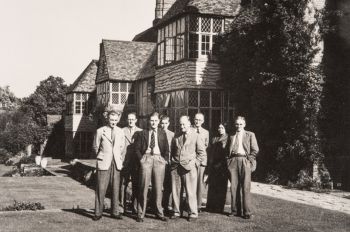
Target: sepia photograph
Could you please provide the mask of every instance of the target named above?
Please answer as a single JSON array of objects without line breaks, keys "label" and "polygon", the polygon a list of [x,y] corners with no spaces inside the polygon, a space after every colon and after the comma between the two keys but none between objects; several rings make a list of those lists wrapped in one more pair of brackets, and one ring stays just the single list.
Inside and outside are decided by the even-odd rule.
[{"label": "sepia photograph", "polygon": [[0,0],[0,52],[0,214],[0,232],[93,231],[189,231],[266,232],[303,231],[350,232],[350,0],[31,0]]}]

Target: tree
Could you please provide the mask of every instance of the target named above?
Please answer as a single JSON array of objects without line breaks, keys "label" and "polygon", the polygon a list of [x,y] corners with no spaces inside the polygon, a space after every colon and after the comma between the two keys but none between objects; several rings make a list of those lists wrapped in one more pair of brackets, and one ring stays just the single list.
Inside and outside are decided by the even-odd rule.
[{"label": "tree", "polygon": [[12,110],[17,108],[18,107],[19,99],[16,97],[15,96],[10,89],[10,87],[9,86],[1,87],[0,85],[0,104],[4,109],[8,110]]},{"label": "tree", "polygon": [[65,97],[67,89],[67,85],[65,84],[63,78],[51,76],[46,79],[40,82],[40,85],[36,89],[34,93],[24,100],[21,110],[26,113],[40,126],[46,126],[46,116],[49,114],[62,114],[65,107]]},{"label": "tree", "polygon": [[318,50],[317,46],[320,37],[314,33],[319,21],[312,22],[305,20],[305,13],[309,6],[309,0],[264,0],[251,4],[246,4],[239,15],[233,20],[231,32],[221,37],[220,60],[223,68],[224,86],[228,86],[235,95],[237,110],[237,114],[243,114],[248,116],[249,125],[253,127],[260,139],[261,153],[260,167],[258,173],[260,178],[267,178],[274,172],[280,182],[296,181],[301,170],[308,170],[308,174],[311,175],[312,166],[314,162],[323,163],[323,154],[321,150],[321,134],[319,128],[319,122],[322,93],[323,74],[321,65],[315,66],[313,62]]}]

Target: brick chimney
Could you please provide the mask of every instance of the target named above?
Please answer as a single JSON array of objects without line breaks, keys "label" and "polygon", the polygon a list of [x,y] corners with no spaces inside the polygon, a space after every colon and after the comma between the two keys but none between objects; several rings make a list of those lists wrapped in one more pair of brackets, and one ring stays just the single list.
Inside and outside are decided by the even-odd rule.
[{"label": "brick chimney", "polygon": [[171,7],[176,0],[156,0],[155,17],[154,22],[153,20],[153,25],[155,25],[167,12]]}]

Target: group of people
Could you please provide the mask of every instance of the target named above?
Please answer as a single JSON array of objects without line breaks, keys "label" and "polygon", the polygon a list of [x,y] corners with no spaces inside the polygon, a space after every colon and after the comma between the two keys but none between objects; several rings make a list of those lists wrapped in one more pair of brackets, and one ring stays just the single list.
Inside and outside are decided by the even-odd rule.
[{"label": "group of people", "polygon": [[[168,116],[161,116],[156,112],[149,115],[149,128],[142,130],[136,126],[137,120],[137,113],[129,113],[127,117],[128,126],[122,129],[117,126],[121,116],[119,112],[112,111],[108,113],[108,124],[97,130],[93,145],[97,160],[97,179],[94,220],[96,221],[102,218],[105,196],[109,184],[112,190],[111,199],[111,218],[122,219],[122,214],[126,212],[126,195],[128,186],[131,180],[132,191],[131,196],[131,211],[137,215],[137,222],[144,222],[147,205],[150,201],[154,202],[155,216],[162,221],[168,221],[165,212],[170,213],[170,219],[178,219],[187,210],[189,221],[195,221],[202,209],[202,198],[206,183],[208,186],[207,209],[223,212],[224,208],[227,189],[227,181],[231,181],[231,211],[229,216],[240,216],[247,219],[252,218],[250,189],[251,173],[256,169],[256,156],[259,150],[254,133],[244,130],[246,122],[244,117],[238,116],[235,120],[236,133],[230,136],[226,131],[228,125],[220,123],[218,129],[218,136],[213,138],[210,144],[209,139],[209,132],[202,127],[204,120],[204,114],[197,113],[194,118],[194,125],[192,126],[189,116],[184,115],[179,118],[179,125],[181,132],[177,134],[169,130],[170,120]],[[152,196],[148,196],[150,183]]]}]

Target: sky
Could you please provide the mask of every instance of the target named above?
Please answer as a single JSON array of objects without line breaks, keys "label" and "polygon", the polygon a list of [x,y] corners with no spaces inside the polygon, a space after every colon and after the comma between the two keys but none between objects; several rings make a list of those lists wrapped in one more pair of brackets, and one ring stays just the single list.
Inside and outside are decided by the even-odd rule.
[{"label": "sky", "polygon": [[102,39],[125,40],[131,40],[135,35],[152,26],[154,16],[155,0],[26,0],[0,0],[0,27],[1,31],[0,42],[0,86],[10,86],[10,90],[18,97],[26,97],[33,93],[41,80],[45,79],[51,75],[62,77],[67,84],[71,84],[82,72],[92,59],[99,59],[99,45]]}]

